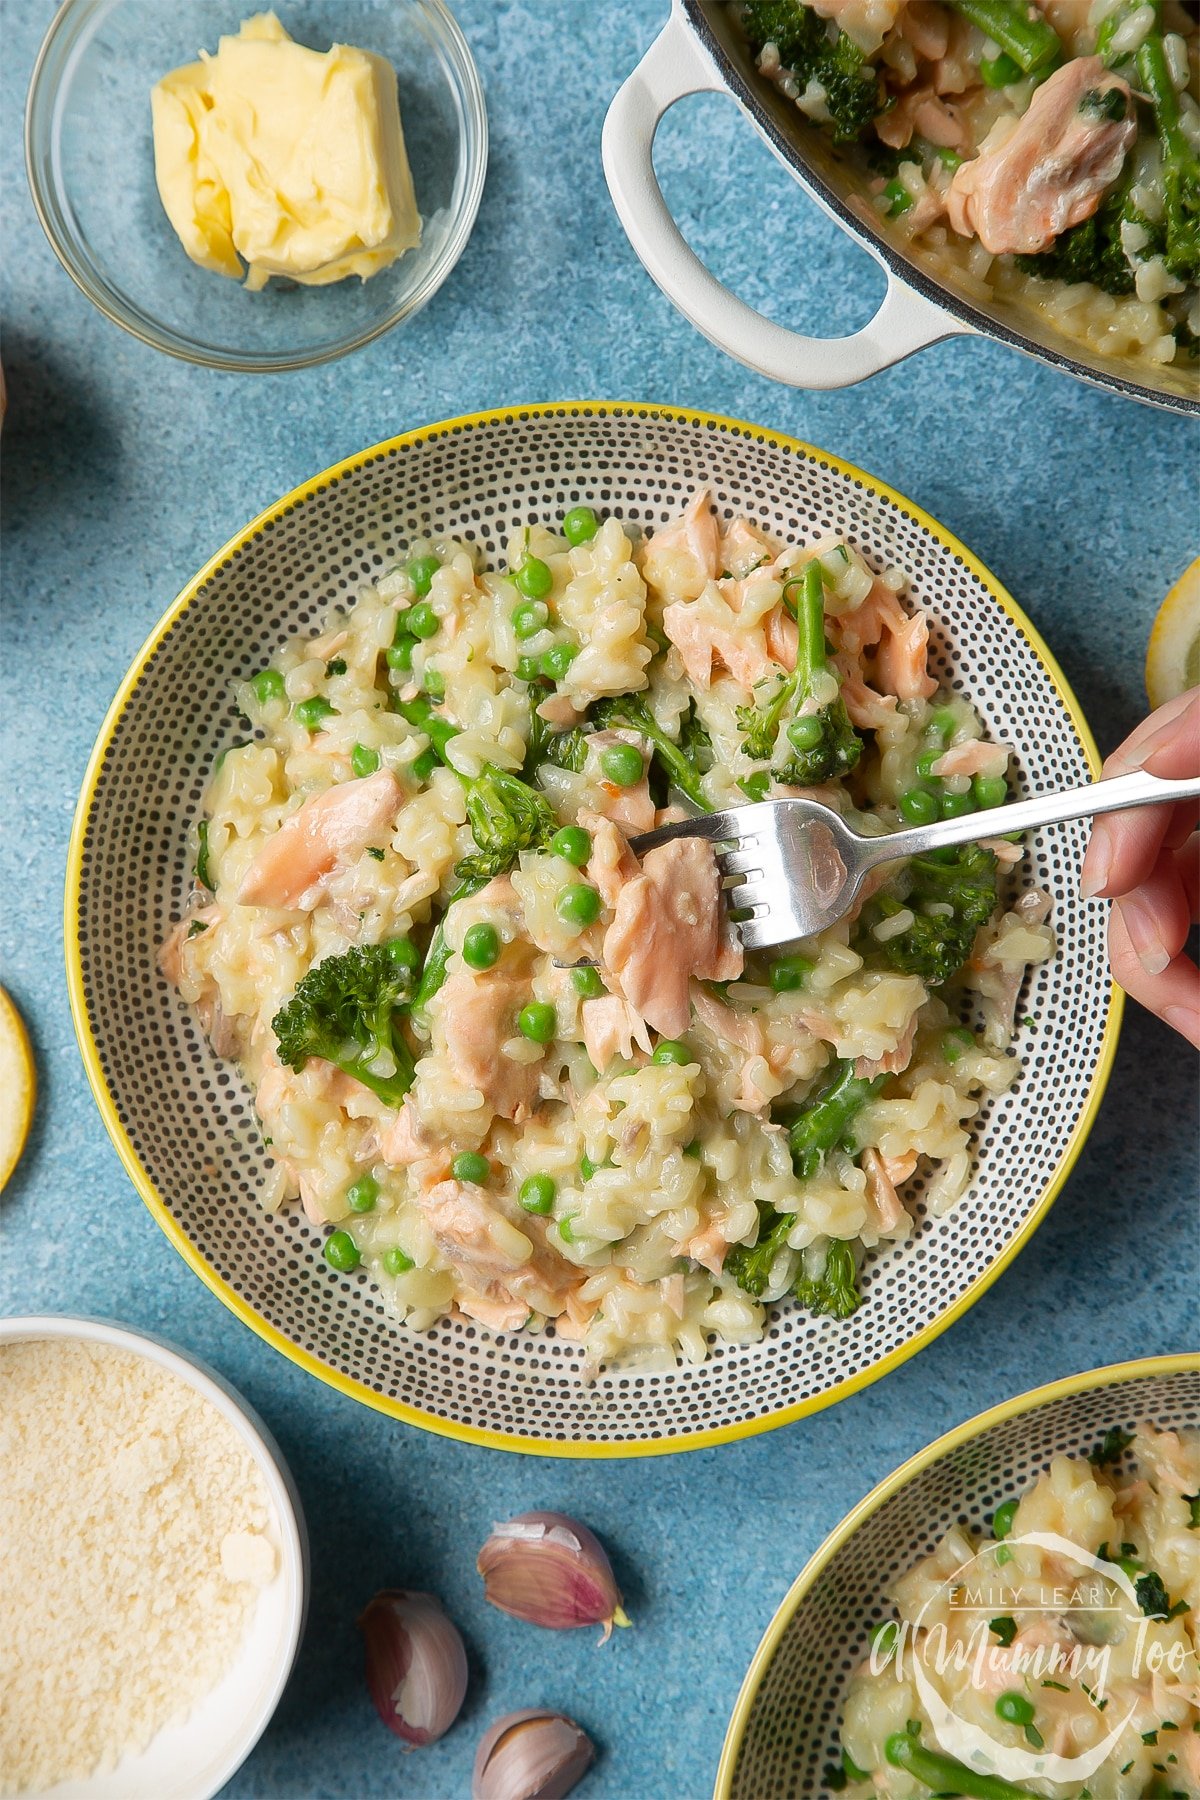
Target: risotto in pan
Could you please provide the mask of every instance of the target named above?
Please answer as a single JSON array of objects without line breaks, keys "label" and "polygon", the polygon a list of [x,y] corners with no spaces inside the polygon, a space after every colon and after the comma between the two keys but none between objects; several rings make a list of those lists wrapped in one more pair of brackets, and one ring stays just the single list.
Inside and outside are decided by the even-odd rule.
[{"label": "risotto in pan", "polygon": [[1054,954],[1048,894],[1019,884],[1020,846],[999,838],[880,871],[852,918],[779,956],[743,956],[709,844],[686,837],[638,856],[630,840],[672,818],[756,798],[812,792],[869,834],[1003,802],[1009,758],[962,696],[940,690],[928,667],[928,624],[897,569],[871,570],[844,541],[780,546],[744,517],[719,519],[702,491],[675,522],[647,537],[586,507],[516,532],[493,570],[469,542],[423,541],[312,637],[293,639],[237,693],[255,737],[218,759],[199,826],[195,892],[162,952],[162,968],[252,1086],[273,1173],[262,1200],[271,1209],[299,1197],[335,1270],[367,1269],[399,1321],[418,1331],[454,1308],[491,1332],[552,1329],[582,1346],[587,1367],[702,1360],[710,1343],[759,1338],[768,1305],[789,1296],[814,1312],[846,1317],[859,1305],[863,1253],[911,1233],[914,1176],[935,1214],[950,1208],[970,1179],[972,1118],[1020,1073],[1010,1046],[1025,968]]}]

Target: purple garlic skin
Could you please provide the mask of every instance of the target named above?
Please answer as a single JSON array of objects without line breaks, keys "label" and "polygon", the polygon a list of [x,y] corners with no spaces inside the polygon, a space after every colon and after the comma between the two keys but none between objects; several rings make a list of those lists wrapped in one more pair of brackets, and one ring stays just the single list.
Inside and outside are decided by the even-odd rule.
[{"label": "purple garlic skin", "polygon": [[467,1662],[462,1638],[434,1595],[400,1590],[384,1590],[374,1596],[357,1621],[365,1641],[367,1684],[380,1719],[410,1750],[432,1744],[448,1730],[461,1709],[467,1686]]},{"label": "purple garlic skin", "polygon": [[604,1627],[601,1642],[607,1642],[614,1624],[627,1627],[630,1623],[606,1553],[594,1534],[584,1525],[558,1512],[530,1512],[494,1526],[479,1555],[476,1567],[484,1579],[486,1600],[510,1615],[543,1628],[561,1630],[596,1624]]},{"label": "purple garlic skin", "polygon": [[474,1765],[471,1794],[473,1800],[565,1800],[595,1758],[594,1747],[582,1728],[564,1715],[543,1709],[527,1709],[510,1714],[492,1723],[479,1744]]}]

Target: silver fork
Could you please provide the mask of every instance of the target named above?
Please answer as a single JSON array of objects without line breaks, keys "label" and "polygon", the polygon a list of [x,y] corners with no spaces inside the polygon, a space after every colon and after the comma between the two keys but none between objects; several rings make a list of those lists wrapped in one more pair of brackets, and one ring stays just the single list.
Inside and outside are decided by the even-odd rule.
[{"label": "silver fork", "polygon": [[1138,772],[876,837],[866,837],[851,829],[835,811],[812,799],[794,798],[758,802],[673,823],[629,840],[637,856],[680,837],[697,836],[733,846],[716,856],[723,874],[732,879],[726,893],[744,949],[758,950],[814,936],[844,916],[853,906],[868,872],[881,865],[952,846],[1116,810],[1200,798],[1200,779],[1166,780]]}]

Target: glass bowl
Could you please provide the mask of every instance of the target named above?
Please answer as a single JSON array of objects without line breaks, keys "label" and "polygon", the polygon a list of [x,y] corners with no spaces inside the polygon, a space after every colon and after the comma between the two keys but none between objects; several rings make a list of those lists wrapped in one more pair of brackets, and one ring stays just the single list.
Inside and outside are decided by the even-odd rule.
[{"label": "glass bowl", "polygon": [[291,286],[274,281],[258,294],[190,262],[165,215],[155,183],[149,92],[161,75],[209,49],[256,9],[250,0],[204,0],[164,7],[161,0],[65,0],[49,29],[32,76],[26,115],[26,160],[34,204],[51,244],[70,276],[107,317],[156,349],[208,367],[253,372],[300,368],[331,360],[369,342],[416,312],[435,293],[462,253],[478,211],[487,166],[487,121],[482,86],[466,40],[442,0],[284,0],[281,22],[297,40],[322,50],[337,40],[376,52],[396,67],[407,146],[423,228],[421,244],[364,283],[353,277],[326,287]]}]

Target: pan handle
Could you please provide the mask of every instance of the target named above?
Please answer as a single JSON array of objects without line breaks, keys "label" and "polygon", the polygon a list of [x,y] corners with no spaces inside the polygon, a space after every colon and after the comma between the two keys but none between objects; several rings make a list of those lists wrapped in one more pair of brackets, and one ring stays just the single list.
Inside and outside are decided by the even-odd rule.
[{"label": "pan handle", "polygon": [[715,345],[751,369],[786,384],[807,389],[833,389],[852,385],[929,345],[974,330],[896,278],[872,243],[864,245],[887,274],[887,291],[877,312],[866,326],[848,337],[825,339],[809,337],[772,322],[741,300],[712,275],[686,243],[664,199],[653,166],[653,143],[661,119],[678,100],[693,93],[730,91],[674,0],[669,21],[612,100],[603,130],[603,161],[611,196],[623,227],[644,267],[675,306]]}]

